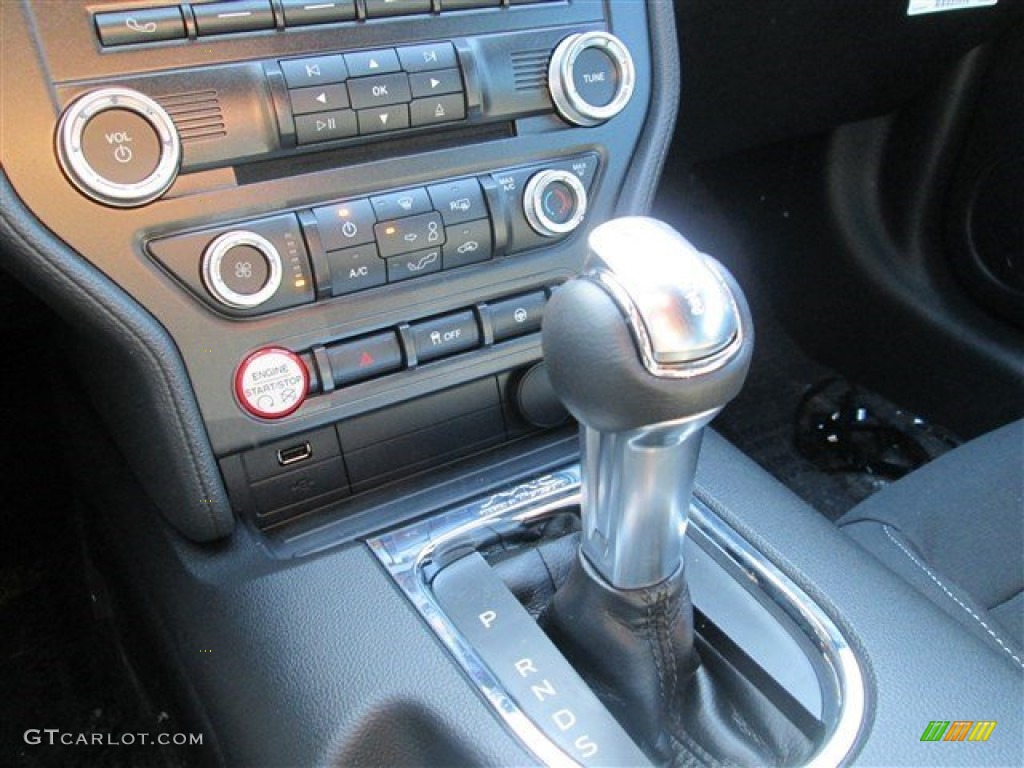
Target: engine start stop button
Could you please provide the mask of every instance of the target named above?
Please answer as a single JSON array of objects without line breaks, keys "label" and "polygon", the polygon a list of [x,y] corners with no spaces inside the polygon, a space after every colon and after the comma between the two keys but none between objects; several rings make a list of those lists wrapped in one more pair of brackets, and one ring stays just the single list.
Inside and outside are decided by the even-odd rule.
[{"label": "engine start stop button", "polygon": [[246,411],[259,418],[274,419],[285,417],[299,408],[307,396],[309,387],[309,373],[300,358],[289,350],[273,347],[262,349],[252,354],[241,363],[235,375],[235,391],[238,401]]}]

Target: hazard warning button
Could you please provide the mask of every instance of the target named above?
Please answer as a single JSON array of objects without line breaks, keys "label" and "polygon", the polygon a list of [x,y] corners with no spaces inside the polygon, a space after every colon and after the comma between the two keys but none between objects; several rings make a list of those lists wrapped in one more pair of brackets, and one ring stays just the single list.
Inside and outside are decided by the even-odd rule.
[{"label": "hazard warning button", "polygon": [[279,419],[292,413],[300,407],[308,394],[310,377],[307,368],[297,355],[283,348],[269,347],[257,351],[245,359],[238,368],[235,377],[235,394],[241,406],[252,415],[265,419]]},{"label": "hazard warning button", "polygon": [[401,369],[403,364],[402,352],[394,332],[385,332],[328,346],[327,352],[336,388],[372,378]]}]

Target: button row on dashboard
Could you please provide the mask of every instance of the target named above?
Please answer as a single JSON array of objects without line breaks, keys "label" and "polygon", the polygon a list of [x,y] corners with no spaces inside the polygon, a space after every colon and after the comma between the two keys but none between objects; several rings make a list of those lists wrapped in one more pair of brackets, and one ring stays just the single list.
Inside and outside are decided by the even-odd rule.
[{"label": "button row on dashboard", "polygon": [[313,209],[312,214],[319,240],[325,251],[330,273],[331,294],[338,296],[389,283],[394,283],[487,260],[493,256],[493,237],[488,210],[478,180],[470,178],[449,181],[427,187],[412,188],[369,198],[355,199]]},{"label": "button row on dashboard", "polygon": [[[277,25],[271,0],[227,0],[223,2],[187,4],[95,13],[94,22],[101,45],[111,47],[186,39],[188,35],[183,11],[195,22],[195,34],[201,37],[248,32],[274,30]],[[312,2],[308,0],[279,0],[283,24],[287,28],[356,21],[358,14],[355,0],[331,0],[327,2]],[[364,15],[368,19],[427,14],[433,11],[431,0],[364,0]],[[439,0],[439,11],[444,12],[501,6],[503,0]],[[507,0],[513,5],[546,0]]]},{"label": "button row on dashboard", "polygon": [[316,372],[319,380],[333,382],[334,389],[377,378],[413,365],[423,364],[481,347],[487,335],[498,343],[539,331],[548,296],[547,291],[539,290],[506,298],[404,325],[400,327],[326,345],[321,352],[314,349],[312,356],[318,363]]},{"label": "button row on dashboard", "polygon": [[339,54],[329,54],[279,61],[289,96],[295,123],[296,142],[300,145],[332,141],[465,119],[466,113],[464,87],[454,47],[450,42],[442,42]]}]

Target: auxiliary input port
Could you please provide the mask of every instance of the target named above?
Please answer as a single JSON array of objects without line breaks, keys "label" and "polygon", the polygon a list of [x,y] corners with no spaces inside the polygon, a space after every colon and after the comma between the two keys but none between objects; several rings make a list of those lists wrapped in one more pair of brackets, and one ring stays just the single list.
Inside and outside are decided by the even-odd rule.
[{"label": "auxiliary input port", "polygon": [[279,464],[283,467],[290,466],[307,460],[311,458],[313,454],[312,446],[308,441],[304,443],[286,448],[277,451],[277,459]]}]

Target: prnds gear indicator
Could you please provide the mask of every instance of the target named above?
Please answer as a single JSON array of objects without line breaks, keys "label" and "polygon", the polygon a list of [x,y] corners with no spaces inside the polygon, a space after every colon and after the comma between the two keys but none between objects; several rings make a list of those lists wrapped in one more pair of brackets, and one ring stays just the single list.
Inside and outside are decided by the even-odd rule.
[{"label": "prnds gear indicator", "polygon": [[235,381],[235,393],[238,401],[246,411],[257,417],[265,419],[279,419],[291,414],[301,406],[307,396],[309,388],[309,373],[300,358],[289,350],[274,347],[258,350],[243,361],[236,372]]}]

